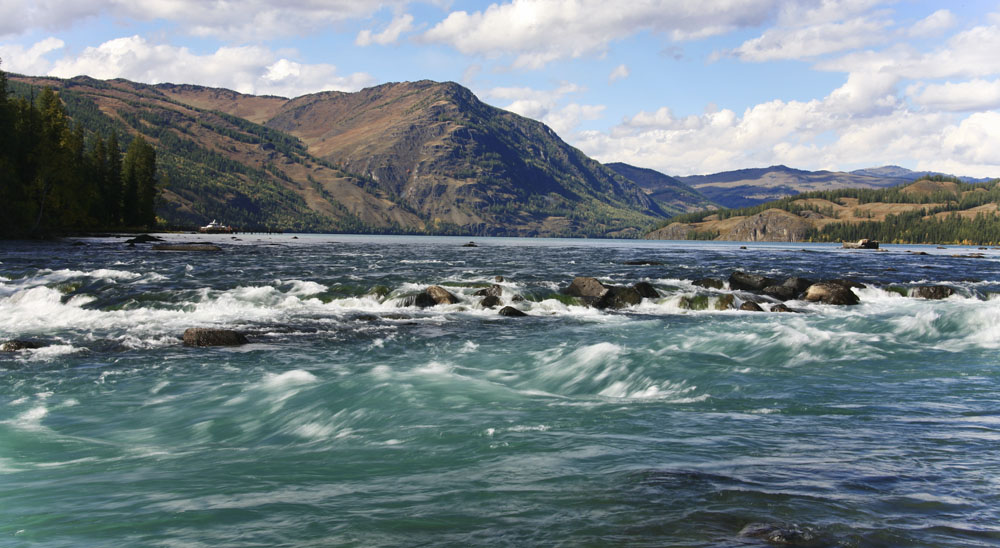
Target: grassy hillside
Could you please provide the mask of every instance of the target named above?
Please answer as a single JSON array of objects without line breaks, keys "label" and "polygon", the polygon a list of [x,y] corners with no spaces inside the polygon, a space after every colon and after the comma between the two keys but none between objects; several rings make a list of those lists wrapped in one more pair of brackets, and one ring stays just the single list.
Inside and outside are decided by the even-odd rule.
[{"label": "grassy hillside", "polygon": [[[757,231],[758,238],[774,241],[847,241],[870,238],[886,242],[911,243],[959,243],[981,245],[1000,243],[1000,179],[984,183],[966,183],[954,177],[928,176],[904,186],[882,189],[851,189],[811,192],[747,208],[697,212],[677,216],[663,223],[646,237],[653,239],[692,239],[699,238],[729,240],[743,239],[740,229],[756,222],[762,228]],[[781,239],[782,230],[793,235],[787,239]],[[769,221],[761,225],[760,221],[765,218]],[[775,210],[785,214],[776,216]],[[788,229],[794,224],[795,230]]]}]

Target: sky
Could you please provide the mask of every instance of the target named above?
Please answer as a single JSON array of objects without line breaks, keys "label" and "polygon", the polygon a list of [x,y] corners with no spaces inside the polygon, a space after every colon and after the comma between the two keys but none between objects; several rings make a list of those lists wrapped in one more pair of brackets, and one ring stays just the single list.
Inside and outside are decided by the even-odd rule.
[{"label": "sky", "polygon": [[512,0],[496,1],[426,0],[0,0],[0,70],[34,76],[121,78],[148,83],[185,83],[228,88],[241,92],[291,97],[326,90],[352,91],[389,82],[422,80],[455,81],[469,88],[484,102],[546,123],[565,140],[601,162],[623,162],[673,175],[703,174],[781,164],[800,169],[849,170],[887,165],[979,177],[1000,177],[1000,0],[933,2],[918,0]]}]

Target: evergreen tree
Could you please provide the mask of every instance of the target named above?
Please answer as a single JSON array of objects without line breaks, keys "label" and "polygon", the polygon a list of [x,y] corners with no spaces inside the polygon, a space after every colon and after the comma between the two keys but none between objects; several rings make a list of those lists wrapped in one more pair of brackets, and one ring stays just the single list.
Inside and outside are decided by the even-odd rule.
[{"label": "evergreen tree", "polygon": [[155,185],[156,181],[155,151],[142,136],[137,136],[130,144],[122,164],[122,177],[124,189],[123,214],[125,225],[150,227],[155,224],[155,212],[154,208],[156,193]]}]

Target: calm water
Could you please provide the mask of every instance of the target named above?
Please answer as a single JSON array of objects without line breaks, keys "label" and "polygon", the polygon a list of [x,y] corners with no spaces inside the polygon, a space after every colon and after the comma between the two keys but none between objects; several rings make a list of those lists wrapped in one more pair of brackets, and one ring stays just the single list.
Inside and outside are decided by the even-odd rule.
[{"label": "calm water", "polygon": [[[972,250],[890,247],[890,252],[850,252],[827,246],[649,242],[481,239],[475,249],[452,237],[246,236],[171,236],[172,241],[220,241],[222,253],[176,253],[126,248],[120,239],[86,239],[86,245],[0,243],[0,338],[45,342],[44,349],[0,354],[0,546],[770,546],[999,546],[1000,533],[1000,297],[1000,251],[987,250],[983,259],[952,257]],[[690,281],[706,276],[727,277],[735,268],[776,276],[849,277],[868,284],[855,308],[789,302],[798,314],[684,310],[677,305],[683,296],[729,292],[698,289]],[[652,282],[663,298],[615,313],[568,305],[552,297],[578,274],[619,283]],[[178,338],[187,327],[241,329],[252,344],[234,348],[185,348]],[[447,285],[464,302],[421,310],[397,306],[400,296],[432,284]],[[478,307],[474,291],[491,283],[503,275],[503,299],[531,315],[508,319]],[[884,287],[944,282],[959,293],[944,301],[911,300]],[[664,265],[626,266],[629,260],[661,261]],[[368,294],[377,285],[392,291],[385,298]]]}]

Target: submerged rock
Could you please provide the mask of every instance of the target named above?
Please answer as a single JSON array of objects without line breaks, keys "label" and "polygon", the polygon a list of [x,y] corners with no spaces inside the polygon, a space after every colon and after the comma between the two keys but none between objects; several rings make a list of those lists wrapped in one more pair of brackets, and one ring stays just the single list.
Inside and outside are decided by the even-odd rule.
[{"label": "submerged rock", "polygon": [[693,281],[692,284],[699,287],[714,289],[724,289],[725,283],[723,280],[715,278],[702,278]]},{"label": "submerged rock", "polygon": [[41,344],[30,341],[22,340],[11,340],[2,343],[0,346],[0,351],[5,352],[15,352],[23,350],[35,349],[42,348]]},{"label": "submerged rock", "polygon": [[524,312],[511,306],[506,306],[498,312],[499,315],[507,317],[524,317],[529,315]]},{"label": "submerged rock", "polygon": [[411,307],[413,306],[423,308],[434,306],[438,303],[426,291],[404,296],[399,300],[399,307]]},{"label": "submerged rock", "polygon": [[158,237],[147,234],[143,234],[132,238],[125,241],[126,244],[146,243],[153,242],[160,242],[164,241],[163,239]]},{"label": "submerged rock", "polygon": [[810,528],[802,528],[793,524],[779,524],[753,523],[743,528],[739,533],[740,537],[759,539],[771,544],[786,546],[814,546],[818,540],[816,535]]},{"label": "submerged rock", "polygon": [[770,309],[771,312],[785,313],[788,312],[794,312],[796,311],[781,303],[779,303],[774,305]]},{"label": "submerged rock", "polygon": [[826,304],[839,305],[854,305],[859,303],[860,299],[850,288],[835,282],[821,282],[811,285],[805,292],[804,299],[811,302],[821,302]]},{"label": "submerged rock", "polygon": [[495,284],[490,287],[481,289],[477,291],[472,295],[476,296],[480,296],[485,297],[489,296],[496,297],[500,297],[503,291],[503,287]]},{"label": "submerged rock", "polygon": [[637,282],[633,287],[639,294],[643,298],[647,298],[654,299],[659,298],[659,294],[653,286],[647,282]]},{"label": "submerged rock", "polygon": [[494,295],[488,295],[481,300],[480,305],[484,308],[494,308],[500,305],[501,301],[499,297]]},{"label": "submerged rock", "polygon": [[747,301],[740,304],[739,310],[744,311],[763,312],[763,309],[756,303],[751,301]]},{"label": "submerged rock", "polygon": [[665,264],[658,261],[650,260],[630,260],[622,263],[623,265],[630,266],[660,266]]},{"label": "submerged rock", "polygon": [[909,290],[909,296],[931,300],[938,300],[947,298],[955,293],[954,289],[947,286],[935,285],[933,286],[920,286],[914,287]]},{"label": "submerged rock", "polygon": [[220,251],[223,249],[217,245],[209,244],[154,244],[151,249],[157,251]]},{"label": "submerged rock", "polygon": [[715,310],[727,310],[735,307],[735,296],[732,294],[726,294],[721,296],[716,300],[715,305]]},{"label": "submerged rock", "polygon": [[250,341],[243,334],[233,330],[208,328],[188,328],[183,334],[183,341],[186,346],[234,346],[246,344]]},{"label": "submerged rock", "polygon": [[776,285],[778,280],[760,275],[752,274],[741,271],[734,271],[729,278],[729,284],[731,289],[736,290],[760,291],[769,286]]}]

